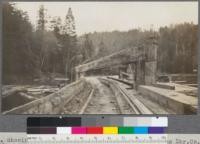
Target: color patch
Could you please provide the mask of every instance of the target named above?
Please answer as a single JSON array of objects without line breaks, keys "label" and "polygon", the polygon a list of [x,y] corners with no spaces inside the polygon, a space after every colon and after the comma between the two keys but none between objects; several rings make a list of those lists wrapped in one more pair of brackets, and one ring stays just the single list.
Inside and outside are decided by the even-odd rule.
[{"label": "color patch", "polygon": [[136,120],[137,118],[137,123],[136,127],[146,127],[151,126],[151,119],[153,118],[145,117],[137,117]]},{"label": "color patch", "polygon": [[72,128],[70,127],[57,127],[57,134],[71,134],[72,132]]},{"label": "color patch", "polygon": [[35,127],[31,128],[33,127],[28,127],[27,130],[27,134],[40,134],[40,128],[39,127]]},{"label": "color patch", "polygon": [[86,134],[86,128],[84,127],[72,127],[72,134]]},{"label": "color patch", "polygon": [[151,134],[163,134],[165,130],[165,128],[163,127],[149,127],[148,129],[148,133]]},{"label": "color patch", "polygon": [[134,127],[134,134],[148,134],[148,127]]},{"label": "color patch", "polygon": [[151,121],[151,125],[149,126],[154,127],[167,127],[168,125],[168,119],[165,117],[153,117]]},{"label": "color patch", "polygon": [[134,132],[134,128],[132,127],[119,127],[118,129],[118,133],[121,134],[133,134]]},{"label": "color patch", "polygon": [[137,126],[137,118],[135,117],[124,117],[123,120],[123,126],[131,126],[132,127]]},{"label": "color patch", "polygon": [[40,134],[56,134],[56,128],[40,128]]},{"label": "color patch", "polygon": [[103,128],[101,127],[87,127],[87,134],[103,134]]},{"label": "color patch", "polygon": [[103,134],[118,134],[118,127],[103,127]]}]

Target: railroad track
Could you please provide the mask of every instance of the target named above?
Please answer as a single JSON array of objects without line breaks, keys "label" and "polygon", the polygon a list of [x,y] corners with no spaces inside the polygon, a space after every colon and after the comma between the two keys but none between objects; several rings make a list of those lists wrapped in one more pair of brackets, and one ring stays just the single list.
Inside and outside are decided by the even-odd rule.
[{"label": "railroad track", "polygon": [[[78,95],[72,96],[70,98],[67,102],[64,107],[65,107],[64,113],[67,114],[153,114],[146,106],[133,96],[128,94],[124,88],[119,85],[116,81],[110,79],[104,78],[97,78],[99,82],[104,87],[98,87],[98,85],[94,85],[89,89],[91,90],[85,90],[81,91]],[[107,93],[102,93],[102,91],[107,91]],[[101,100],[103,99],[104,101]]]},{"label": "railroad track", "polygon": [[79,114],[83,114],[85,111],[87,107],[93,96],[94,92],[94,88],[93,88],[90,93],[85,103],[79,112]]},{"label": "railroad track", "polygon": [[88,78],[88,81],[92,84],[93,90],[89,96],[88,97],[82,109],[79,113],[80,114],[118,114],[120,113],[120,109],[119,108],[115,97],[112,91],[108,86],[103,83],[97,78]]},{"label": "railroad track", "polygon": [[[116,94],[115,95],[117,99],[119,107],[120,107],[120,110],[122,114],[126,114],[126,112],[123,108],[122,99],[124,99],[134,113],[135,114],[153,114],[153,112],[149,109],[141,102],[136,98],[131,95],[130,95],[125,91],[127,90],[119,86],[118,82],[115,81],[110,79],[105,78],[101,78],[101,81],[105,83],[111,87],[112,87],[113,91],[115,91]],[[117,91],[119,92],[116,92]]]},{"label": "railroad track", "polygon": [[63,110],[64,109],[62,113],[65,114],[83,114],[88,104],[92,98],[94,92],[94,88],[90,87],[92,88],[87,89],[87,88],[82,90],[81,92],[76,95],[72,95],[65,103],[63,106]]},{"label": "railroad track", "polygon": [[100,79],[101,83],[105,84],[108,88],[109,87],[113,94],[117,102],[117,106],[119,107],[120,113],[121,114],[137,114],[137,111],[136,113],[135,109],[128,99],[124,95],[121,90],[117,87],[116,86],[114,83],[107,79],[101,78]]}]

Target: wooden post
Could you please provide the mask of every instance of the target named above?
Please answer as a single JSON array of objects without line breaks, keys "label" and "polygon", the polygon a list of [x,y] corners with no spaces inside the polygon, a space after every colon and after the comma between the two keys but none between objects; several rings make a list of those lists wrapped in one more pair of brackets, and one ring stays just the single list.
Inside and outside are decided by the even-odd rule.
[{"label": "wooden post", "polygon": [[151,36],[148,41],[145,47],[146,58],[145,63],[145,84],[148,85],[155,84],[156,82],[157,66],[157,53],[158,45],[156,39],[156,37],[155,36]]}]

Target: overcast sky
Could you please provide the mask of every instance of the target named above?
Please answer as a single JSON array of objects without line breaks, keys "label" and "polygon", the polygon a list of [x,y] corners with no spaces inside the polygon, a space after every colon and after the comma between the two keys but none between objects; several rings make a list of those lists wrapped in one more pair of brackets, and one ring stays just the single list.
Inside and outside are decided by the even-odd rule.
[{"label": "overcast sky", "polygon": [[38,9],[42,3],[47,10],[48,15],[52,17],[56,16],[60,16],[63,21],[67,13],[69,7],[71,7],[75,18],[76,28],[77,34],[79,35],[90,32],[98,31],[111,31],[115,30],[124,31],[131,29],[140,27],[142,29],[149,29],[153,23],[153,29],[157,29],[161,26],[164,26],[172,24],[187,22],[192,22],[196,24],[198,23],[198,2],[16,2],[16,7],[28,13],[31,22],[34,26],[36,24]]}]

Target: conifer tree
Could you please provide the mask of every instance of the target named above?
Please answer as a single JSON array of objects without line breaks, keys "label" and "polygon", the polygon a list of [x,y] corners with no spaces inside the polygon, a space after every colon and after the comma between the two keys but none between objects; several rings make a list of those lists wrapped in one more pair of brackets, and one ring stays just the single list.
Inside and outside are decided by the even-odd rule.
[{"label": "conifer tree", "polygon": [[44,31],[45,29],[45,24],[47,23],[46,16],[46,12],[45,14],[46,11],[43,5],[41,5],[39,9],[38,15],[39,17],[37,23],[37,30],[39,30]]},{"label": "conifer tree", "polygon": [[76,57],[78,52],[77,49],[77,38],[75,26],[75,20],[73,15],[72,10],[70,7],[66,16],[65,21],[62,32],[64,38],[63,41],[63,48],[64,56],[65,70],[66,74],[69,79],[72,79],[73,69],[76,65]]},{"label": "conifer tree", "polygon": [[38,53],[39,61],[39,63],[40,71],[44,71],[44,66],[46,58],[46,48],[44,38],[45,28],[46,22],[47,24],[46,11],[43,5],[41,5],[38,12],[38,19],[37,24],[36,33],[38,40],[37,39],[38,45],[37,52],[35,53]]},{"label": "conifer tree", "polygon": [[54,17],[51,21],[51,27],[50,27],[53,32],[58,39],[60,38],[60,36],[62,28],[62,22],[60,17]]},{"label": "conifer tree", "polygon": [[11,4],[6,2],[2,4],[3,8],[3,12],[2,17],[3,17],[2,30],[3,31],[2,36],[3,47],[2,54],[2,59],[3,57],[2,63],[3,73],[2,80],[3,84],[8,84],[25,82],[31,79],[35,76],[36,72],[36,69],[35,56],[32,50],[33,50],[32,39],[33,41],[32,32],[33,30],[31,24],[28,19],[28,15],[22,11],[16,8],[14,4]]},{"label": "conifer tree", "polygon": [[65,26],[63,28],[63,33],[69,35],[71,37],[77,36],[76,35],[75,21],[72,11],[71,7],[70,9],[69,7],[68,12],[65,19]]}]

